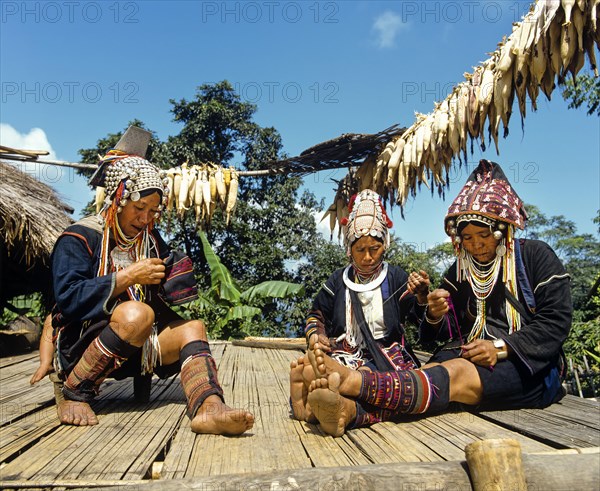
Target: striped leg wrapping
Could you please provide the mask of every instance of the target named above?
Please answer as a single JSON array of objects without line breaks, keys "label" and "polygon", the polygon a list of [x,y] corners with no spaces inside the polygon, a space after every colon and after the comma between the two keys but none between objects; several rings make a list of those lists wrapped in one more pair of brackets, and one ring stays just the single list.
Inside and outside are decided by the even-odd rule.
[{"label": "striped leg wrapping", "polygon": [[380,422],[389,421],[394,418],[395,413],[390,410],[373,407],[367,404],[361,404],[360,402],[356,402],[356,417],[352,424],[347,428],[350,429],[368,426]]},{"label": "striped leg wrapping", "polygon": [[90,402],[98,394],[100,385],[112,371],[119,367],[126,359],[117,355],[107,348],[98,336],[88,347],[79,361],[70,373],[65,382],[62,390],[66,399],[84,402]]},{"label": "striped leg wrapping", "polygon": [[416,414],[426,412],[431,401],[431,385],[426,374],[420,370],[407,370],[392,372],[362,372],[362,382],[359,399],[381,409],[389,410],[395,413]]},{"label": "striped leg wrapping", "polygon": [[187,410],[188,416],[192,419],[195,415],[198,409],[210,395],[218,395],[224,402],[223,391],[218,381],[217,374],[217,368],[214,360],[210,353],[199,353],[190,356],[182,363],[181,374],[181,381],[187,400]]}]

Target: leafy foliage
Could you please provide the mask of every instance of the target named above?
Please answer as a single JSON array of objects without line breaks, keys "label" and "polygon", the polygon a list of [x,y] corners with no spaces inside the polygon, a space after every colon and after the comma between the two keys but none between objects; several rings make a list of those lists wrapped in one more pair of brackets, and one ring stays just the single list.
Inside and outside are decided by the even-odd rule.
[{"label": "leafy foliage", "polygon": [[[600,316],[598,318],[584,322],[579,321],[575,321],[572,326],[570,335],[564,345],[565,354],[569,360],[570,367],[579,372],[579,382],[581,386],[583,395],[587,397],[592,397],[597,396],[600,391]],[[572,392],[576,393],[576,387],[571,387]]]},{"label": "leafy foliage", "polygon": [[[584,308],[595,280],[595,276],[600,267],[600,243],[597,238],[590,234],[577,234],[575,224],[561,215],[557,216],[545,217],[535,205],[525,205],[530,217],[526,230],[528,237],[545,241],[553,248],[571,276],[571,284],[574,308],[579,311]],[[600,214],[600,209],[597,213],[596,222]]]},{"label": "leafy foliage", "polygon": [[572,109],[578,109],[585,103],[587,106],[587,114],[591,116],[595,113],[600,117],[600,78],[592,76],[588,71],[579,75],[573,80],[567,78],[562,95],[564,99],[570,101],[568,107]]},{"label": "leafy foliage", "polygon": [[251,287],[245,291],[241,291],[237,283],[213,251],[204,233],[200,231],[199,235],[201,239],[205,256],[211,271],[211,286],[207,291],[203,292],[198,300],[187,305],[182,312],[186,316],[209,319],[208,326],[210,334],[219,339],[225,339],[241,337],[252,334],[258,334],[253,327],[254,319],[262,314],[262,300],[267,299],[287,298],[304,294],[304,288],[300,285],[279,281],[267,281]]},{"label": "leafy foliage", "polygon": [[5,326],[14,320],[20,315],[25,315],[31,318],[43,318],[47,315],[48,307],[41,293],[34,293],[32,294],[15,297],[9,302],[10,306],[5,307],[0,314],[0,326]]}]

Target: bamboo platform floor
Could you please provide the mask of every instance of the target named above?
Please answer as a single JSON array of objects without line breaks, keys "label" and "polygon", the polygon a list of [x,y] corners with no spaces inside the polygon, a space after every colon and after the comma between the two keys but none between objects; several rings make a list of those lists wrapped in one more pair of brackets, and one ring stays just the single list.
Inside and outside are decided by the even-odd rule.
[{"label": "bamboo platform floor", "polygon": [[[150,403],[134,403],[132,380],[119,381],[109,380],[103,384],[100,397],[93,405],[101,423],[92,427],[63,426],[58,423],[51,384],[47,378],[32,388],[28,381],[37,366],[37,353],[0,359],[0,489],[44,489],[136,486],[141,490],[150,482],[163,484],[228,476],[243,476],[333,467],[338,468],[373,466],[406,462],[441,463],[464,460],[464,445],[482,439],[513,438],[519,441],[524,454],[541,454],[563,449],[600,446],[600,406],[598,402],[569,396],[547,409],[475,413],[457,412],[424,418],[410,418],[400,423],[380,423],[368,428],[349,431],[341,439],[324,436],[317,427],[289,418],[289,362],[300,355],[299,350],[255,348],[215,342],[212,346],[227,401],[230,406],[250,408],[257,421],[251,432],[239,437],[192,434],[185,410],[185,400],[178,376],[165,380],[154,379]],[[202,487],[198,489],[230,489],[226,487]],[[596,458],[598,470],[600,476],[600,458]]]}]

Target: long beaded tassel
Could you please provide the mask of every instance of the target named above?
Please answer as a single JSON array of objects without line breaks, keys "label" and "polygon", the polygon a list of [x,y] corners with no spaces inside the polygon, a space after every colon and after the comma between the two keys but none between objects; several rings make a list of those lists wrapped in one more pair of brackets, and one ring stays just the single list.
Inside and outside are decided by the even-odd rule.
[{"label": "long beaded tassel", "polygon": [[141,375],[152,374],[157,364],[161,364],[161,360],[160,345],[158,341],[158,334],[156,322],[152,327],[152,333],[145,342],[142,349],[141,371]]}]

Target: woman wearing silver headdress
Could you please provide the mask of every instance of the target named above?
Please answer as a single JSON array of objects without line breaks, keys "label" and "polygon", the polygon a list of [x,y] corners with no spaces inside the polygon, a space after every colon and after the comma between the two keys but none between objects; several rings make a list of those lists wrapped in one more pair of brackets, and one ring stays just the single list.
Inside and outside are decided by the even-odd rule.
[{"label": "woman wearing silver headdress", "polygon": [[[414,323],[418,320],[414,313],[416,297],[425,305],[428,288],[428,280],[425,273],[408,275],[403,269],[384,260],[384,256],[390,242],[389,230],[392,226],[378,194],[371,190],[363,190],[351,199],[348,218],[342,221],[349,265],[333,273],[315,297],[306,321],[305,332],[307,340],[313,335],[317,336],[320,344],[334,359],[351,368],[363,370],[395,370],[417,368],[419,363],[405,337],[404,324],[411,315]],[[297,419],[312,421],[313,416],[306,402],[308,385],[314,378],[311,365],[302,358],[292,362],[290,377],[291,400],[293,416]],[[358,411],[371,422],[375,421],[379,416],[359,406]]]},{"label": "woman wearing silver headdress", "polygon": [[190,258],[171,250],[153,226],[167,202],[168,191],[167,182],[159,169],[143,157],[149,140],[148,133],[132,126],[114,149],[106,156],[91,183],[106,188],[106,200],[98,216],[86,218],[69,227],[58,239],[52,255],[53,286],[56,303],[53,313],[53,324],[56,340],[55,370],[63,382],[62,392],[65,399],[59,398],[57,408],[61,423],[84,426],[98,424],[98,419],[89,404],[98,393],[102,382],[109,376],[119,379],[144,374],[155,374],[163,378],[181,372],[181,382],[186,396],[192,431],[199,433],[240,434],[252,427],[255,418],[248,411],[232,409],[225,405],[222,390],[217,378],[217,370],[208,345],[204,323],[199,320],[184,320],[168,306],[182,304],[198,296]]}]

